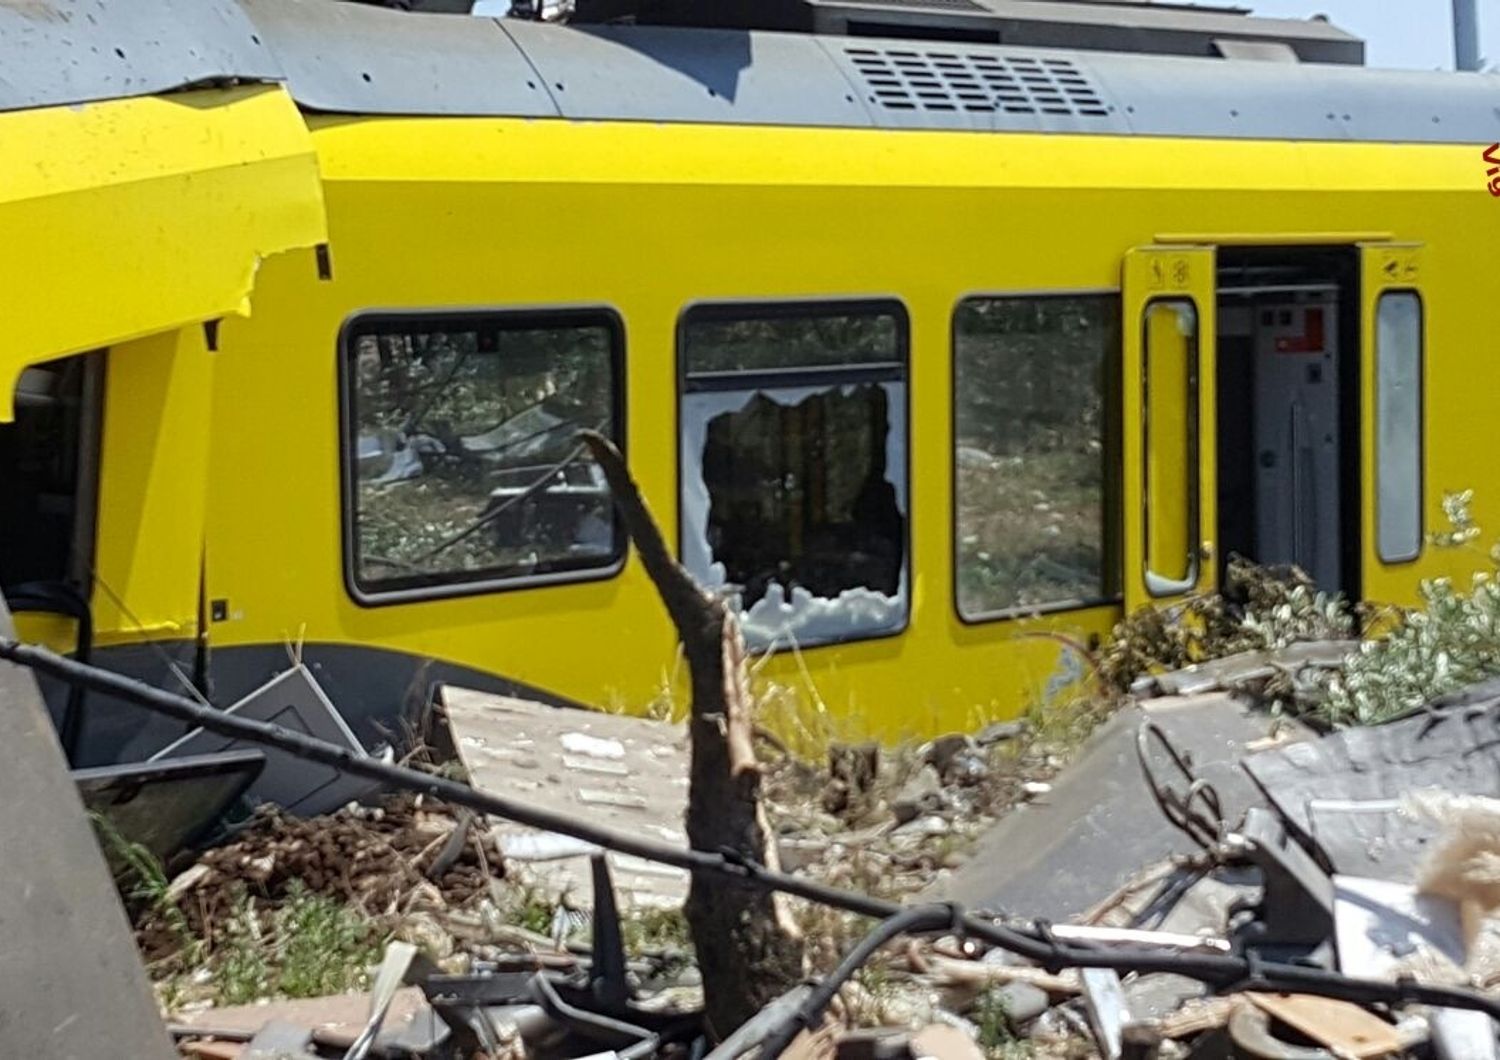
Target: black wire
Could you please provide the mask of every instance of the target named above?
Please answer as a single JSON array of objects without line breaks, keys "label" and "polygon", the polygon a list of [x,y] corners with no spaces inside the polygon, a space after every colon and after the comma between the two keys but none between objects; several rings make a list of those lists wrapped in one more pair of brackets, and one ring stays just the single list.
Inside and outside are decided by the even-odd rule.
[{"label": "black wire", "polygon": [[[426,794],[463,807],[695,873],[715,876],[736,884],[776,891],[855,914],[886,920],[905,911],[898,903],[842,890],[765,867],[742,857],[682,848],[603,827],[520,800],[478,790],[446,778],[383,762],[294,731],[204,706],[191,699],[94,666],[82,664],[37,646],[0,638],[0,658],[215,733],[270,747],[397,789]],[[1386,981],[1358,979],[1320,969],[1227,956],[1100,948],[1067,943],[1043,932],[962,915],[957,922],[966,934],[1046,967],[1101,968],[1142,974],[1171,973],[1194,979],[1220,990],[1302,993],[1366,1004],[1416,1004],[1481,1011],[1500,1021],[1500,1001],[1473,990],[1424,985],[1410,980]]]},{"label": "black wire", "polygon": [[758,1054],[759,1060],[777,1060],[800,1032],[815,1026],[838,992],[880,948],[901,935],[943,930],[951,927],[955,920],[954,906],[940,905],[907,909],[883,921],[851,950],[831,973],[822,979],[794,1013],[779,1027],[768,1035]]}]

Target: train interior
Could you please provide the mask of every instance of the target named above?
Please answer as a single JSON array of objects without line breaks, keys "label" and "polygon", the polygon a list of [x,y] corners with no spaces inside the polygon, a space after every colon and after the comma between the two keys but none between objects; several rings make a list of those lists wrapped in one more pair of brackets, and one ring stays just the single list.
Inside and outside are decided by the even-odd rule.
[{"label": "train interior", "polygon": [[1360,569],[1359,417],[1360,413],[1358,255],[1354,248],[1256,248],[1222,248],[1218,263],[1217,413],[1219,561],[1225,568],[1233,555],[1271,566],[1296,565],[1322,589],[1359,599]]},{"label": "train interior", "polygon": [[94,505],[97,494],[98,449],[102,419],[102,353],[61,359],[25,369],[16,387],[14,423],[0,425],[0,466],[7,468],[0,497],[0,584],[8,595],[21,586],[56,586],[79,592],[87,585],[92,556]]}]

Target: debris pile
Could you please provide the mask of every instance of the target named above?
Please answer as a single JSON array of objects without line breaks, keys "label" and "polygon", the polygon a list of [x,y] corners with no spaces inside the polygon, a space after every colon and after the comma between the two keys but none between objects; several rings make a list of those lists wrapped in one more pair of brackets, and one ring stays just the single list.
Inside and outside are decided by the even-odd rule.
[{"label": "debris pile", "polygon": [[[177,1031],[185,1049],[249,1058],[291,1042],[291,1054],[444,1058],[671,1060],[1077,1057],[1483,1057],[1494,1056],[1500,879],[1500,680],[1436,700],[1376,727],[1328,732],[1265,708],[1291,688],[1323,687],[1349,643],[1266,639],[1262,647],[1141,679],[1063,769],[1066,745],[1015,723],[890,754],[870,745],[833,747],[824,770],[783,757],[767,768],[755,766],[745,725],[728,748],[743,761],[760,853],[714,842],[677,845],[685,808],[689,832],[719,805],[683,789],[683,731],[648,721],[581,714],[450,689],[447,733],[473,788],[389,770],[400,786],[443,793],[459,810],[423,797],[306,822],[266,813],[234,844],[208,853],[151,905],[170,930],[197,929],[199,947],[233,946],[215,927],[250,896],[282,906],[253,928],[292,947],[306,893],[380,924],[380,946],[365,949],[368,1020],[338,1033],[294,1023],[244,1025],[233,1008],[198,1013]],[[797,949],[791,972],[737,935],[746,919],[781,903],[798,914],[774,930]],[[691,868],[687,912],[660,946],[635,929],[655,897],[682,892]],[[759,987],[716,1009],[736,982],[713,968],[715,947],[729,946]],[[409,1019],[383,1026],[403,982]],[[715,920],[714,902],[743,912]]]},{"label": "debris pile", "polygon": [[302,820],[266,805],[232,842],[205,852],[192,872],[179,878],[179,887],[196,898],[192,904],[210,916],[229,907],[237,890],[248,889],[268,898],[283,898],[291,882],[298,881],[311,891],[343,902],[371,915],[393,914],[419,904],[458,908],[489,892],[490,881],[505,874],[498,846],[486,828],[471,828],[472,815],[430,797],[397,793],[370,807],[351,805],[333,814]]}]

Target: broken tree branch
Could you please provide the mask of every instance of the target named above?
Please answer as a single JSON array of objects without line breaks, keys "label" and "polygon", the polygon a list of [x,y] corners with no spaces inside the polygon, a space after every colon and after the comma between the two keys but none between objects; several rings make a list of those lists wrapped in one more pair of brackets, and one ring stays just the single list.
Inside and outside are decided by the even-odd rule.
[{"label": "broken tree branch", "polygon": [[[686,826],[691,845],[697,850],[720,851],[775,870],[778,864],[775,845],[760,802],[761,775],[753,749],[753,710],[744,643],[736,616],[721,599],[705,591],[673,557],[621,455],[605,437],[592,431],[579,434],[604,473],[623,523],[676,628],[690,672],[692,695],[690,720],[691,770]],[[803,975],[803,943],[788,915],[783,897],[757,888],[724,885],[721,879],[694,872],[685,911],[692,933],[704,986],[707,1020],[716,1037],[727,1035],[791,988]]]}]

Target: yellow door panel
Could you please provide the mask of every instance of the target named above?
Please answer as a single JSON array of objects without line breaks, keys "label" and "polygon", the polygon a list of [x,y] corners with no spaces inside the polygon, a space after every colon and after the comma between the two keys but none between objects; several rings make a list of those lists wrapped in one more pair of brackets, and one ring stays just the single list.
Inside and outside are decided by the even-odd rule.
[{"label": "yellow door panel", "polygon": [[1214,584],[1211,531],[1214,524],[1214,250],[1208,247],[1150,247],[1132,249],[1123,263],[1124,327],[1122,376],[1124,595],[1128,609],[1171,600]]}]

